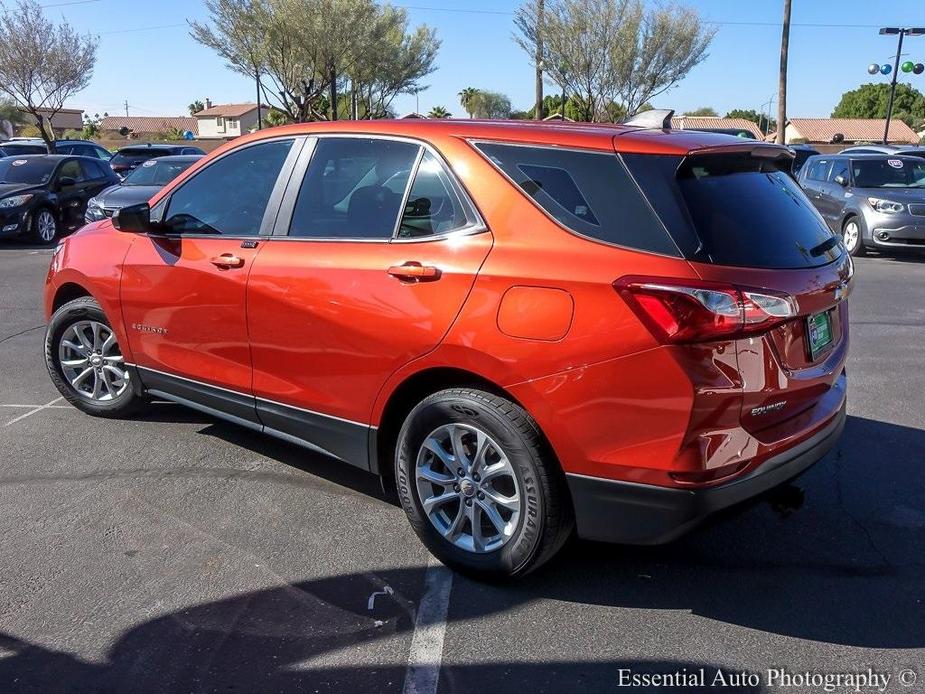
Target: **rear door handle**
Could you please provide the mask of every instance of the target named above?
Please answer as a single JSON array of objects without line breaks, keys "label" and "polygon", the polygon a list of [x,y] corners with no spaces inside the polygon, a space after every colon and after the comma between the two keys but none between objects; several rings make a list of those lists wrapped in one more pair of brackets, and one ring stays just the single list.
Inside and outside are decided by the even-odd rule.
[{"label": "rear door handle", "polygon": [[227,253],[211,258],[210,262],[214,265],[220,268],[241,268],[244,264],[244,259],[236,256],[230,253]]},{"label": "rear door handle", "polygon": [[388,269],[388,274],[401,280],[415,282],[430,281],[434,281],[440,278],[441,274],[440,269],[434,266],[423,265],[419,262],[412,261],[399,265],[393,266]]}]

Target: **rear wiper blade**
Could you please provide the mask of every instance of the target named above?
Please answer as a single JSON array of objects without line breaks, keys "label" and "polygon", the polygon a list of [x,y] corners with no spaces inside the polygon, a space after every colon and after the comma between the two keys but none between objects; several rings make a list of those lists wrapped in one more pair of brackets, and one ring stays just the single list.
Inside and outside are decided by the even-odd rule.
[{"label": "rear wiper blade", "polygon": [[811,249],[810,250],[810,255],[814,257],[818,257],[838,244],[839,240],[838,236],[833,236]]}]

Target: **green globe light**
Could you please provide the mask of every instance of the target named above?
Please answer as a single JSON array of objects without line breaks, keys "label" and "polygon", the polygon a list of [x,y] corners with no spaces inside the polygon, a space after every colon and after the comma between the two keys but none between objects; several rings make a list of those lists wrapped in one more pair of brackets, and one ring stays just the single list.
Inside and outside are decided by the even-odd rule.
[{"label": "green globe light", "polygon": [[913,71],[914,67],[914,63],[911,61],[904,61],[901,66],[901,70],[905,73],[909,73]]}]

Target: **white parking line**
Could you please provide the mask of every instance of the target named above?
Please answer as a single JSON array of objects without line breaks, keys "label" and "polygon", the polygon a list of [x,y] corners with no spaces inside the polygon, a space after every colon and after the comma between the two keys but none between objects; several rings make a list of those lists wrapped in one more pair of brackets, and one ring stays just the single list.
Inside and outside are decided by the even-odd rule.
[{"label": "white parking line", "polygon": [[452,584],[452,571],[443,565],[434,557],[430,555],[425,575],[425,591],[418,607],[409,655],[403,690],[403,694],[436,694],[438,685],[446,626],[446,621]]},{"label": "white parking line", "polygon": [[9,426],[18,422],[40,411],[50,408],[60,401],[64,399],[63,397],[59,397],[54,400],[44,405],[33,407],[35,408],[11,420],[4,425]]},{"label": "white parking line", "polygon": [[0,403],[0,407],[10,408],[29,409],[37,408],[48,409],[75,409],[70,405],[47,405],[25,404],[18,404]]}]

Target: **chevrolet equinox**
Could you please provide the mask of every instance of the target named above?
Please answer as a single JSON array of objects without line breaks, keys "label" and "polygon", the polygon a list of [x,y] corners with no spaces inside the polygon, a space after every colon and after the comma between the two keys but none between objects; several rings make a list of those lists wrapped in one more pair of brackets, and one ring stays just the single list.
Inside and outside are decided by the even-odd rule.
[{"label": "chevrolet equinox", "polygon": [[783,147],[716,134],[669,130],[668,113],[651,113],[632,125],[598,125],[436,120],[311,123],[271,129],[231,141],[189,168],[146,203],[126,207],[58,244],[47,276],[45,357],[52,380],[69,403],[92,416],[127,417],[151,398],[173,401],[289,441],[380,476],[394,486],[416,534],[440,561],[475,576],[501,578],[524,575],[552,557],[570,535],[618,543],[651,544],[672,540],[712,513],[779,486],[810,467],[834,445],[844,425],[851,258],[790,175],[792,153]]}]

